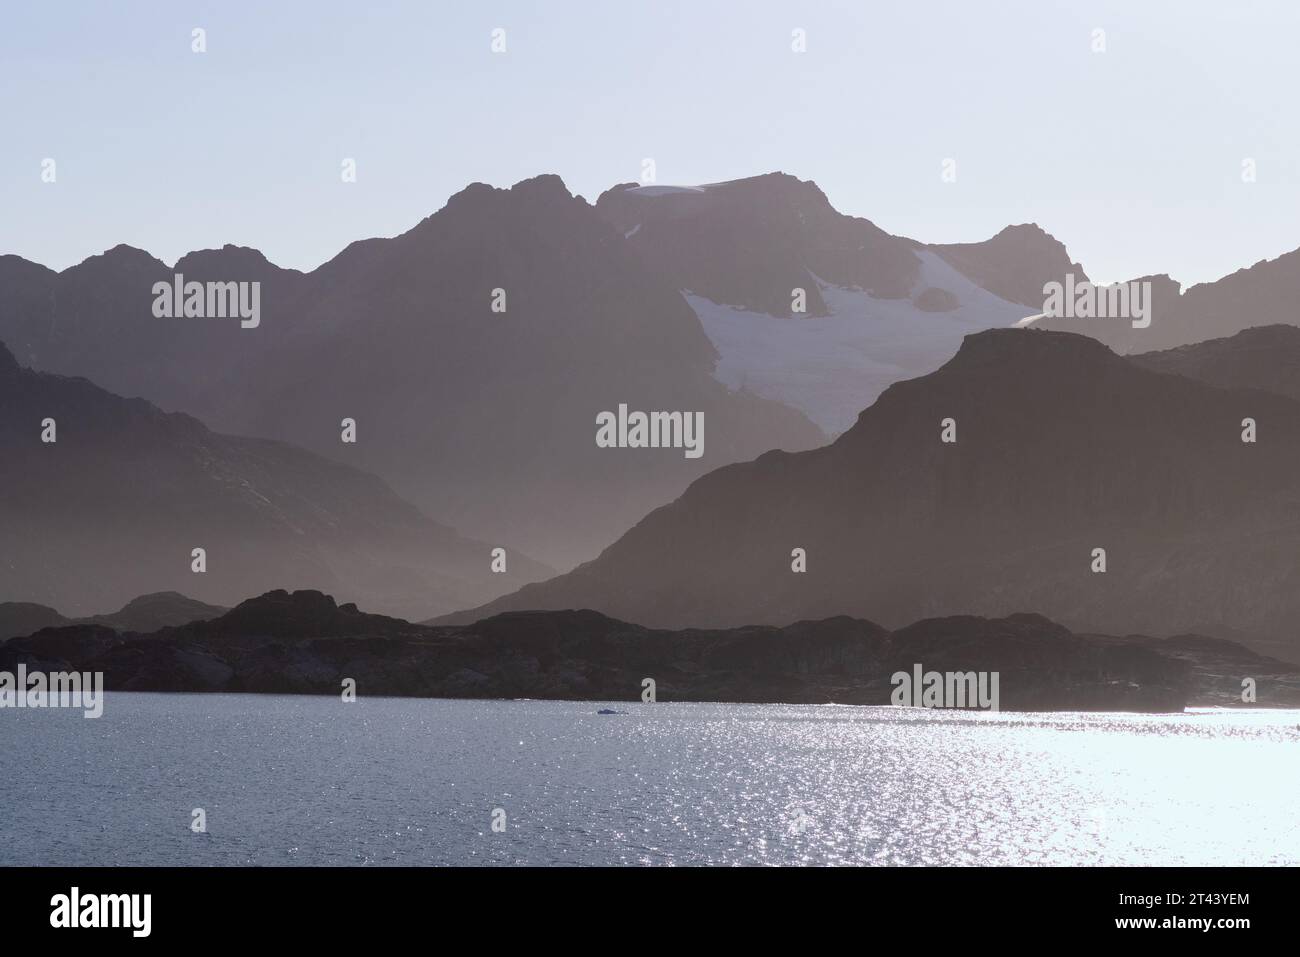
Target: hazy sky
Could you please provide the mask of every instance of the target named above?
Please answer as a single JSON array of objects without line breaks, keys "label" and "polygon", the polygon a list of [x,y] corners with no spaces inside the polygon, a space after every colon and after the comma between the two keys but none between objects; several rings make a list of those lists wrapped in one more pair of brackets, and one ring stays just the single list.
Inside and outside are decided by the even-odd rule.
[{"label": "hazy sky", "polygon": [[[983,240],[1008,223],[1035,221],[1062,240],[1096,280],[1165,272],[1186,283],[1208,280],[1300,246],[1300,123],[1297,116],[1300,4],[1292,0],[936,2],[528,2],[65,2],[42,0],[0,9],[0,253],[15,253],[60,269],[124,241],[170,262],[190,250],[231,243],[255,246],[281,265],[312,269],[355,239],[403,232],[474,180],[502,186],[548,171],[591,200],[613,183],[638,179],[643,158],[654,158],[660,183],[710,182],[778,170],[816,181],[839,210],[868,218],[888,231],[931,242]],[[358,182],[341,183],[343,158],[356,158]],[[207,29],[207,53],[190,51],[194,27]],[[491,31],[505,28],[507,52],[491,53]],[[57,182],[40,181],[44,158],[56,160]],[[940,179],[943,159],[957,160],[955,184]],[[807,52],[790,50],[795,28],[806,30]],[[1257,182],[1241,182],[1245,158],[1256,163]],[[1105,29],[1106,53],[1092,52],[1095,28]]]}]

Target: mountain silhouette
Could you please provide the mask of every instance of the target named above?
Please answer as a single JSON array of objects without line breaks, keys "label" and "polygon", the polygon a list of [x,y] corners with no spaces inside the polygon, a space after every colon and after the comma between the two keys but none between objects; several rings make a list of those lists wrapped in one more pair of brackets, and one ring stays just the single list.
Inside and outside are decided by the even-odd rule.
[{"label": "mountain silhouette", "polygon": [[[540,176],[503,190],[476,183],[450,198],[445,207],[397,238],[359,241],[308,275],[275,267],[254,251],[231,247],[189,255],[171,269],[143,252],[120,247],[56,275],[7,256],[0,264],[0,280],[19,287],[15,305],[0,310],[0,337],[12,335],[14,352],[39,369],[88,377],[121,394],[142,396],[227,432],[280,439],[378,474],[428,514],[478,537],[502,540],[564,566],[592,556],[645,511],[672,498],[708,469],[774,448],[805,449],[824,443],[825,434],[793,409],[730,388],[713,378],[716,352],[680,293],[648,271],[620,235],[556,176]],[[151,314],[151,285],[182,271],[187,281],[262,281],[261,323],[255,330],[224,319],[159,319]],[[679,449],[603,449],[596,447],[596,416],[622,404],[634,410],[702,412],[706,430],[703,457],[688,460]],[[340,444],[340,421],[357,421],[357,443]]]},{"label": "mountain silhouette", "polygon": [[[225,604],[274,580],[329,585],[378,609],[417,614],[432,604],[453,608],[475,594],[486,597],[546,573],[546,568],[517,553],[507,555],[507,574],[492,574],[490,545],[467,539],[429,519],[374,476],[280,442],[222,435],[184,414],[163,412],[144,400],[120,398],[87,381],[27,370],[0,344],[0,566],[3,597],[52,606],[77,617],[161,589],[186,592],[209,604]],[[154,595],[111,616],[115,626],[147,627],[171,599]],[[192,571],[192,549],[206,551],[206,571]],[[47,420],[53,420],[53,442],[43,442]]]},{"label": "mountain silhouette", "polygon": [[1155,371],[1179,374],[1219,387],[1237,389],[1261,389],[1300,400],[1300,327],[1291,325],[1271,325],[1247,329],[1231,336],[1165,350],[1130,355],[1131,362]]},{"label": "mountain silhouette", "polygon": [[864,289],[881,298],[908,298],[920,274],[920,262],[908,240],[890,235],[866,220],[837,213],[817,185],[780,172],[691,189],[666,190],[623,183],[601,194],[596,210],[625,235],[632,249],[676,288],[686,289],[720,303],[778,316],[791,316],[791,289],[798,286],[808,291],[808,316],[827,316],[828,309],[819,292],[817,278],[838,285]]},{"label": "mountain silhouette", "polygon": [[955,268],[993,294],[1005,300],[1030,307],[1032,315],[1041,309],[1044,299],[1043,286],[1050,282],[1062,281],[1067,274],[1072,274],[1080,281],[1087,280],[1083,266],[1071,260],[1065,246],[1036,224],[1021,224],[1007,227],[984,242],[953,244],[935,244],[928,246]]},{"label": "mountain silhouette", "polygon": [[0,641],[13,637],[28,635],[43,628],[80,624],[93,624],[106,626],[120,632],[148,633],[166,627],[216,617],[226,612],[227,608],[196,601],[176,592],[163,592],[140,596],[128,602],[117,612],[80,619],[67,618],[54,609],[39,604],[23,602],[0,602]]},{"label": "mountain silhouette", "polygon": [[[848,614],[894,627],[918,618],[957,614],[1003,616],[1030,607],[1077,631],[1164,633],[1223,627],[1255,644],[1294,654],[1300,599],[1295,562],[1300,530],[1291,518],[1300,495],[1300,402],[1260,391],[1228,390],[1142,368],[1085,336],[1030,330],[996,330],[968,336],[956,356],[933,374],[893,385],[832,445],[799,454],[776,452],[705,475],[674,503],[652,512],[591,563],[447,620],[466,621],[507,610],[584,607],[656,627],[726,627]],[[1257,419],[1262,439],[1254,445],[1241,441],[1244,417]],[[792,549],[806,549],[806,573],[792,572]],[[955,419],[956,443],[942,442],[941,422]],[[1097,548],[1105,549],[1105,572],[1093,571]]]}]

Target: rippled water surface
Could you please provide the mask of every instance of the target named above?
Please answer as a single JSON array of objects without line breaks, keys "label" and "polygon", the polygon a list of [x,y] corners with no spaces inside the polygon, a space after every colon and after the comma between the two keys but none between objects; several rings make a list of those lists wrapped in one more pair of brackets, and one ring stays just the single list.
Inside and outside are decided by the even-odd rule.
[{"label": "rippled water surface", "polygon": [[[234,695],[113,694],[98,721],[72,711],[0,710],[0,863],[9,864],[776,864],[1300,864],[1300,711],[1207,711],[1161,716],[1118,714],[1001,715],[829,706],[462,701]],[[206,810],[208,833],[190,832],[193,808]],[[496,808],[505,811],[505,832],[491,830]],[[627,713],[597,715],[602,706]]]}]

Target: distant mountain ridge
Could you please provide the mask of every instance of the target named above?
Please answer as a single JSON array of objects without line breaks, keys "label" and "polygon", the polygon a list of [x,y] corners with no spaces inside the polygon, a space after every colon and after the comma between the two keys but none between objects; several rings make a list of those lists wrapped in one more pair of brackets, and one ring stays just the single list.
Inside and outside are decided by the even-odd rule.
[{"label": "distant mountain ridge", "polygon": [[163,628],[216,617],[225,613],[227,608],[193,600],[177,592],[160,592],[141,596],[130,601],[117,612],[77,619],[65,617],[53,608],[27,602],[0,602],[0,641],[31,634],[43,628],[82,624],[102,625],[120,632],[148,633]]},{"label": "distant mountain ridge", "polygon": [[[428,519],[374,476],[279,442],[222,435],[185,414],[165,413],[141,399],[122,399],[86,381],[27,370],[0,344],[0,570],[0,598],[50,605],[77,616],[162,588],[191,594],[214,606],[263,587],[268,579],[327,585],[380,609],[423,615],[430,605],[454,608],[472,595],[489,596],[546,574],[549,570],[509,547],[505,574],[492,573],[492,546],[466,538]],[[146,604],[130,604],[114,617],[114,624],[157,621],[159,597]],[[193,549],[204,549],[205,570],[193,571]],[[55,442],[42,441],[50,419]]]},{"label": "distant mountain ridge", "polygon": [[1240,270],[1213,282],[1196,284],[1186,289],[1167,275],[1139,277],[1132,282],[1151,282],[1154,306],[1149,327],[1136,329],[1128,319],[1088,319],[1053,317],[1037,319],[1034,324],[1039,328],[1080,333],[1096,338],[1123,355],[1170,349],[1229,336],[1249,328],[1277,325],[1300,325],[1295,303],[1300,302],[1300,248]]},{"label": "distant mountain ridge", "polygon": [[1244,389],[1261,389],[1300,400],[1300,327],[1291,325],[1270,325],[1246,329],[1231,336],[1159,351],[1139,353],[1129,357],[1132,362],[1154,371],[1180,374],[1221,388]]}]

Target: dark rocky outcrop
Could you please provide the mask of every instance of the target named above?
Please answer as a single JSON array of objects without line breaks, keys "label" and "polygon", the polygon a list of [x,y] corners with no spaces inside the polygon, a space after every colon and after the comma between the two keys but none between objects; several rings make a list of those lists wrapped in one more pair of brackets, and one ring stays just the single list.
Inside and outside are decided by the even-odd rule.
[{"label": "dark rocky outcrop", "polygon": [[[644,678],[654,678],[659,701],[706,700],[756,702],[890,704],[895,671],[998,672],[1001,710],[1181,710],[1207,682],[1201,656],[1205,639],[1160,639],[1077,635],[1040,615],[1016,614],[1000,620],[965,616],[925,620],[892,633],[867,620],[843,617],[787,625],[670,631],[644,628],[588,610],[504,613],[465,626],[424,626],[364,613],[316,591],[275,591],[245,602],[218,618],[143,635],[119,635],[94,625],[54,628],[0,645],[0,668],[11,668],[19,661],[103,672],[109,689],[153,691],[206,691],[340,694],[344,678],[354,679],[359,694],[452,697],[638,700]],[[1225,661],[1249,663],[1252,675],[1300,674],[1294,667],[1261,659],[1230,642],[1209,642],[1214,666],[1226,673]]]},{"label": "dark rocky outcrop", "polygon": [[0,644],[0,671],[12,672],[20,662],[30,670],[58,671],[83,670],[81,663],[98,660],[110,650],[122,644],[124,639],[114,630],[101,625],[76,624],[44,628],[28,636],[14,638]]},{"label": "dark rocky outcrop", "polygon": [[1190,704],[1205,707],[1242,707],[1247,678],[1253,682],[1254,704],[1263,707],[1300,708],[1300,666],[1259,654],[1232,640],[1195,634],[1183,634],[1163,638],[1131,637],[1122,641],[1135,643],[1168,658],[1174,658],[1187,662],[1191,669]]}]

